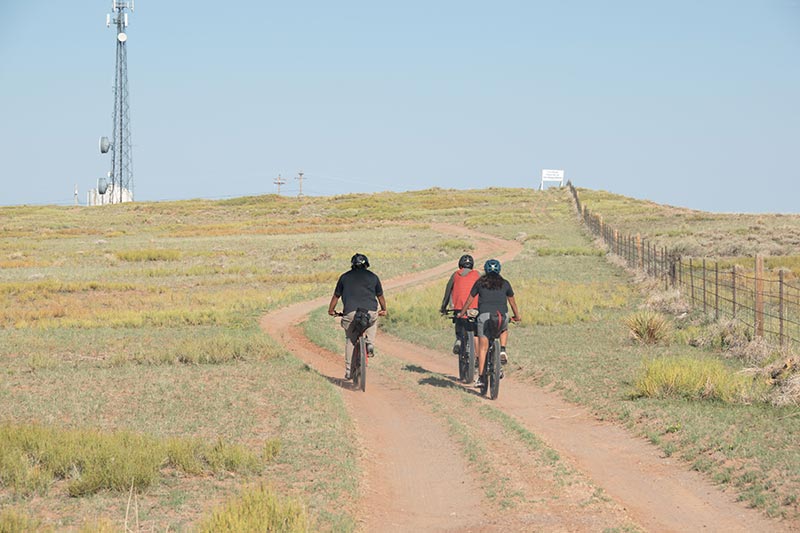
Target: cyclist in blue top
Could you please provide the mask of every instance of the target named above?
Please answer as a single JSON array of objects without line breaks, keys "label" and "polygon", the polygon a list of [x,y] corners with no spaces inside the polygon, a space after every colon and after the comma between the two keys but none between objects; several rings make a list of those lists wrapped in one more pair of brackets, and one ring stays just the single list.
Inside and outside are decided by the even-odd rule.
[{"label": "cyclist in blue top", "polygon": [[470,291],[470,295],[461,310],[460,316],[464,316],[472,301],[476,296],[479,300],[477,326],[477,350],[479,369],[478,376],[476,377],[475,386],[480,386],[481,375],[484,371],[489,344],[485,328],[492,314],[499,312],[502,318],[499,337],[501,348],[500,355],[501,363],[505,364],[508,360],[506,349],[508,337],[508,306],[510,305],[513,312],[512,321],[517,322],[521,320],[521,316],[517,308],[513,290],[510,283],[500,275],[501,265],[497,259],[490,259],[484,263],[484,275],[477,280]]}]

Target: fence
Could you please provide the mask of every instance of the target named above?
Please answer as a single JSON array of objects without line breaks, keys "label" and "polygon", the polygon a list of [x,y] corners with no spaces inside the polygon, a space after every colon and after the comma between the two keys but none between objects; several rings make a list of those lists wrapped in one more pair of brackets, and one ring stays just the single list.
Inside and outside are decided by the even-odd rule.
[{"label": "fence", "polygon": [[786,280],[786,270],[765,271],[763,257],[758,254],[754,259],[754,269],[749,271],[737,265],[721,266],[719,262],[703,258],[684,258],[664,247],[660,247],[637,234],[626,235],[604,222],[603,217],[590,212],[581,201],[571,181],[568,185],[574,198],[578,212],[589,229],[602,240],[611,252],[624,259],[630,267],[642,270],[649,276],[663,282],[665,289],[672,287],[678,288],[696,308],[702,307],[705,313],[714,315],[716,319],[727,317],[742,322],[756,337],[768,337],[783,345],[790,342],[800,344],[800,286]]}]

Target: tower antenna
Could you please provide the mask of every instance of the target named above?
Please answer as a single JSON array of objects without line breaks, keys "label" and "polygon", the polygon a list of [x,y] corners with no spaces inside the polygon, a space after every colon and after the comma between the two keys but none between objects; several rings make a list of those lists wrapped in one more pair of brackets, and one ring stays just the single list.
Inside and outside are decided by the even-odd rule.
[{"label": "tower antenna", "polygon": [[134,1],[112,0],[112,13],[107,15],[106,20],[107,28],[113,24],[116,32],[116,56],[112,137],[110,141],[103,136],[100,141],[100,149],[101,153],[111,152],[111,169],[109,173],[110,182],[108,203],[118,203],[133,201],[133,171],[131,147],[130,120],[129,116],[127,58],[127,41],[128,37],[125,31],[128,25],[128,15],[127,10],[134,11]]}]

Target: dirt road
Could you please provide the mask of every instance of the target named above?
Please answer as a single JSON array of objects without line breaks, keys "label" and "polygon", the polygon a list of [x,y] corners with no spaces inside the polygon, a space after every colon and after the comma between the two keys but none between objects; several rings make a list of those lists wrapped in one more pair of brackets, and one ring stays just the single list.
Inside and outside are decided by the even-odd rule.
[{"label": "dirt road", "polygon": [[[529,451],[513,445],[494,456],[495,465],[515,491],[525,496],[526,504],[502,512],[488,497],[479,472],[467,460],[446,425],[407,383],[387,378],[379,372],[370,372],[367,393],[355,391],[341,379],[344,369],[342,354],[334,354],[309,343],[298,326],[311,311],[328,303],[328,297],[297,304],[266,315],[261,322],[263,328],[314,369],[340,385],[364,449],[364,508],[368,511],[358,518],[365,531],[597,531],[621,525],[635,526],[648,531],[781,531],[789,529],[743,506],[677,461],[661,457],[657,449],[613,424],[596,420],[584,409],[561,400],[556,394],[505,378],[499,400],[490,403],[555,449],[561,458],[610,496],[610,500],[587,498],[587,487],[577,483],[565,489]],[[383,334],[379,338],[380,353],[408,362],[421,370],[452,377],[456,366],[452,355],[423,348]],[[495,255],[505,262],[521,251],[521,244],[457,227],[437,225],[438,231],[469,238],[476,243],[475,258]],[[388,290],[445,277],[454,268],[450,263],[428,270],[385,281]],[[455,394],[449,394],[453,403],[461,402]]]}]

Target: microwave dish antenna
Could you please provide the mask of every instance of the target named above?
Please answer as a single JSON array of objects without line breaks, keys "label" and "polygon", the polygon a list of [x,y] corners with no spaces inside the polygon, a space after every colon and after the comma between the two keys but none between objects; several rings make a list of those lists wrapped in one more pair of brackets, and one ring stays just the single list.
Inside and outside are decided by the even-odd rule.
[{"label": "microwave dish antenna", "polygon": [[98,183],[98,189],[110,187],[111,198],[108,203],[119,203],[133,200],[133,171],[131,142],[127,54],[128,35],[125,31],[129,24],[128,11],[134,12],[134,1],[112,0],[112,12],[106,16],[106,27],[114,26],[116,39],[116,54],[112,134],[111,138],[101,137],[99,143],[100,153],[111,153],[111,169],[109,173],[110,184],[103,188]]}]

